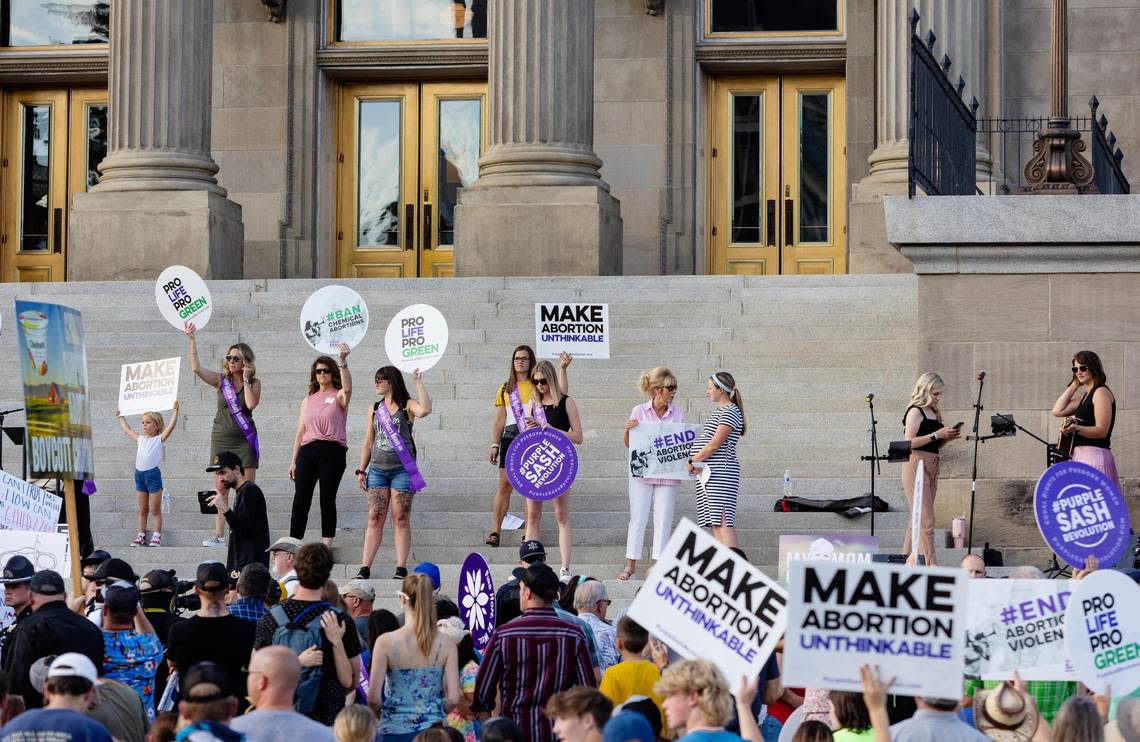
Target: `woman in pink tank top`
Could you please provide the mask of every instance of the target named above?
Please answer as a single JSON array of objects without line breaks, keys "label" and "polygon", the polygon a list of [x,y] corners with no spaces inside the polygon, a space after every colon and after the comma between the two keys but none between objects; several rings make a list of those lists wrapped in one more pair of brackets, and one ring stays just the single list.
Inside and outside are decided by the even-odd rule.
[{"label": "woman in pink tank top", "polygon": [[312,363],[308,395],[301,403],[289,474],[295,485],[289,536],[303,541],[314,490],[320,484],[321,533],[323,542],[331,548],[337,526],[336,496],[346,465],[347,439],[346,435],[347,410],[352,390],[351,376],[346,363],[350,350],[346,344],[340,342],[338,362],[327,356],[320,356]]}]

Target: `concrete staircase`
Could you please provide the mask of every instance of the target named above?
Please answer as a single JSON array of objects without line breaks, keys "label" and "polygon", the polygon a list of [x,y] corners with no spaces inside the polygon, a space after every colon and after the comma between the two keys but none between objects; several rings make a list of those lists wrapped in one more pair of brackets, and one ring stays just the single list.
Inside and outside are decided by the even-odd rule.
[{"label": "concrete staircase", "polygon": [[[383,334],[391,315],[407,304],[425,302],[440,308],[451,327],[447,356],[425,376],[435,412],[415,425],[420,458],[429,488],[415,499],[413,564],[426,559],[442,565],[446,592],[455,594],[459,565],[471,550],[481,551],[504,579],[515,561],[521,532],[507,532],[499,550],[483,546],[497,471],[486,462],[494,390],[506,377],[512,347],[533,341],[534,301],[608,301],[613,328],[610,361],[576,361],[569,369],[571,393],[579,405],[585,430],[579,475],[573,490],[574,571],[608,579],[621,570],[628,513],[622,427],[630,408],[641,400],[636,388],[640,371],[659,364],[671,366],[679,380],[678,402],[693,422],[711,411],[703,392],[706,376],[718,368],[732,371],[743,394],[750,429],[740,445],[744,477],[738,520],[741,544],[752,560],[774,575],[780,533],[868,532],[869,518],[850,520],[834,514],[774,514],[771,507],[782,493],[782,474],[791,470],[796,496],[843,497],[867,493],[867,413],[863,395],[874,391],[883,442],[899,436],[899,422],[917,368],[914,335],[915,279],[909,275],[867,275],[826,277],[659,277],[341,281],[363,294],[370,308],[370,335],[349,359],[356,387],[349,421],[349,472],[356,468],[374,370],[385,363]],[[166,516],[163,548],[125,548],[135,533],[134,444],[118,430],[114,412],[121,363],[180,355],[186,359],[186,339],[158,316],[151,282],[0,285],[7,373],[0,376],[0,398],[18,407],[22,396],[15,364],[12,298],[29,296],[77,307],[85,317],[99,493],[91,500],[96,544],[128,559],[140,572],[163,565],[189,576],[199,561],[224,557],[224,551],[199,546],[212,530],[212,518],[198,514],[194,493],[212,483],[204,472],[216,392],[192,376],[185,360],[181,387],[182,415],[162,467],[167,488],[174,494],[174,511]],[[313,353],[300,336],[298,314],[306,297],[329,280],[211,282],[215,308],[212,320],[198,335],[202,363],[214,369],[231,342],[251,343],[264,392],[254,416],[261,435],[262,463],[256,479],[267,494],[273,538],[287,531],[293,488],[286,474],[299,403],[304,395]],[[339,490],[336,580],[356,573],[366,504],[349,473]],[[896,466],[884,467],[878,491],[893,508],[875,519],[884,548],[896,550],[907,518]],[[382,604],[391,604],[393,555],[390,526],[373,570]],[[620,608],[639,583],[608,580],[609,591]],[[693,490],[681,487],[676,515],[695,516]],[[553,555],[558,540],[549,507],[541,538]],[[5,469],[19,471],[16,449],[6,448]],[[307,537],[319,537],[316,502]],[[521,497],[514,495],[511,511],[521,515]]]}]

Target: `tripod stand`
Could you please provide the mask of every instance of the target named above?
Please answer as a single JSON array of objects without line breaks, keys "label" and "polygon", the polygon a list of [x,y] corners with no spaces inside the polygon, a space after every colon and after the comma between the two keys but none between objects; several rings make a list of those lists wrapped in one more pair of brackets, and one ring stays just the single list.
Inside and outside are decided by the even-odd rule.
[{"label": "tripod stand", "polygon": [[[23,447],[24,437],[24,428],[4,428],[4,419],[7,415],[18,412],[22,412],[25,408],[13,408],[8,410],[0,411],[0,469],[3,469],[3,437],[6,432],[13,442]],[[27,479],[26,449],[25,447],[23,459],[23,479]]]},{"label": "tripod stand", "polygon": [[877,421],[875,417],[873,404],[874,394],[869,394],[864,398],[868,404],[871,418],[870,439],[871,452],[869,456],[862,456],[861,461],[870,461],[871,501],[871,508],[870,535],[875,536],[876,473],[881,473],[881,461],[887,460],[888,456],[879,456],[877,440]]}]

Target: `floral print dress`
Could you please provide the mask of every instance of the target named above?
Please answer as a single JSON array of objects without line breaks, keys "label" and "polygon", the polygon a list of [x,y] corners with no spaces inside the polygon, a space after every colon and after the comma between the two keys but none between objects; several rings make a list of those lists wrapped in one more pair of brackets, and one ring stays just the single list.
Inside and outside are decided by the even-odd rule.
[{"label": "floral print dress", "polygon": [[[458,709],[452,711],[447,718],[448,725],[463,734],[465,742],[477,742],[476,720],[464,717]],[[459,680],[461,692],[465,699],[473,699],[479,665],[474,661],[470,661],[460,671]]]}]

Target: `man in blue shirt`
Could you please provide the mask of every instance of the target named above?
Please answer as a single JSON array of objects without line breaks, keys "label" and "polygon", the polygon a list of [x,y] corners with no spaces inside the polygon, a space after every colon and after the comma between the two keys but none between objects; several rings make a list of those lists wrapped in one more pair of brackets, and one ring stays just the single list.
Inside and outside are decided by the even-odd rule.
[{"label": "man in blue shirt", "polygon": [[139,592],[132,584],[120,583],[106,588],[104,600],[103,632],[104,642],[104,673],[106,677],[120,681],[132,687],[141,698],[149,720],[153,721],[155,717],[154,693],[156,669],[164,654],[164,649],[141,606]]},{"label": "man in blue shirt", "polygon": [[0,730],[0,741],[48,738],[62,742],[111,742],[112,738],[104,726],[85,715],[94,695],[94,686],[99,680],[95,666],[87,656],[73,652],[60,655],[50,664],[44,688],[45,708],[31,710],[17,716]]}]

